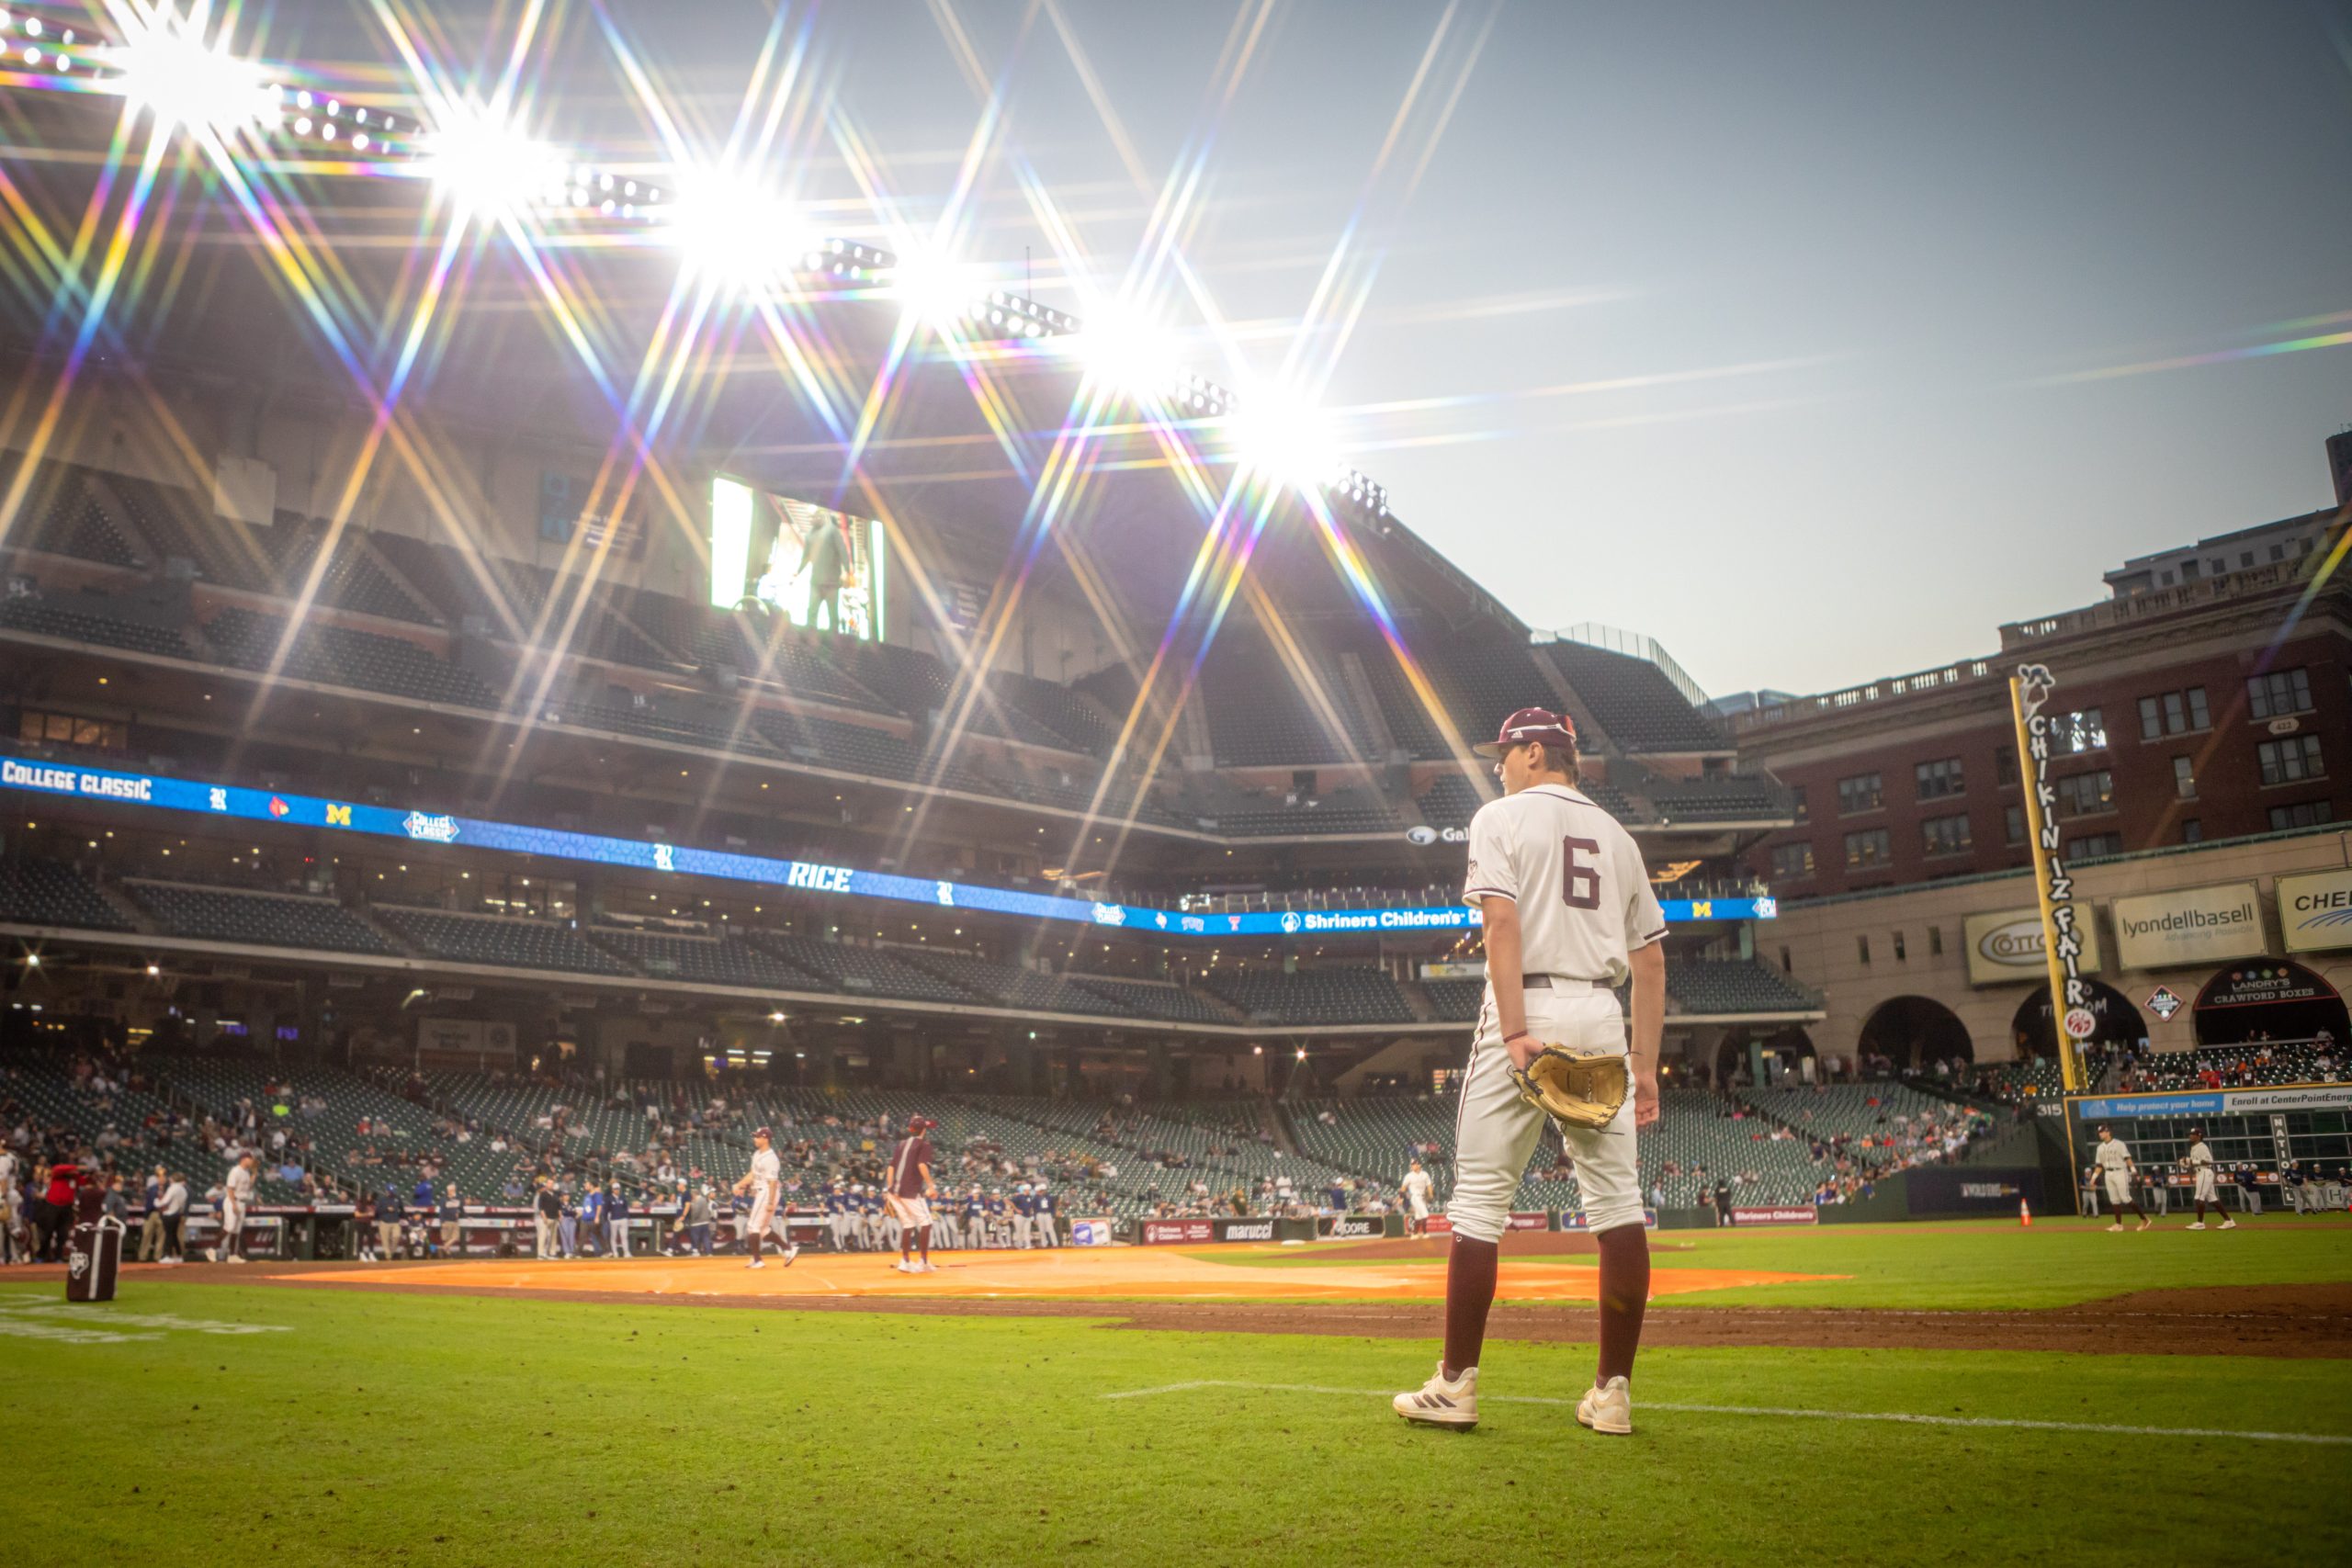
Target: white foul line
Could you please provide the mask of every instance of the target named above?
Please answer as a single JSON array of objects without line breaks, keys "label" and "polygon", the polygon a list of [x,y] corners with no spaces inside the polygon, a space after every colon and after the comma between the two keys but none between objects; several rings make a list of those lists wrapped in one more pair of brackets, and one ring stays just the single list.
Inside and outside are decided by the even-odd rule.
[{"label": "white foul line", "polygon": [[[2204,1438],[2352,1447],[2352,1436],[2218,1428],[2162,1427],[2012,1418],[1657,1402],[1645,1400],[1642,1410],[1709,1415],[1892,1423],[1959,1427],[2018,1429],[2139,1437]],[[1104,1393],[1103,1400],[1125,1400],[1210,1388],[1228,1388],[1252,1392],[1309,1393],[1380,1398],[1391,1392],[1301,1384],[1256,1382],[1225,1380],[1202,1380]],[[1539,1396],[1485,1395],[1487,1402],[1553,1406],[1574,1406],[1576,1400]]]}]

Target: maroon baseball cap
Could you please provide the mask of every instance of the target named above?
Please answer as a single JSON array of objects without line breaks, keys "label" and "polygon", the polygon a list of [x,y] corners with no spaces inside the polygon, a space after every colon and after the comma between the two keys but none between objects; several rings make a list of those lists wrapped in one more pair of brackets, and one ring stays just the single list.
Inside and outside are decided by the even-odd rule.
[{"label": "maroon baseball cap", "polygon": [[935,1128],[939,1123],[927,1116],[919,1113],[910,1117],[907,1124],[910,1134],[919,1133]]},{"label": "maroon baseball cap", "polygon": [[770,1128],[766,1126],[762,1126],[754,1130],[753,1136],[757,1138],[763,1138],[773,1141],[773,1135]]},{"label": "maroon baseball cap", "polygon": [[1517,710],[1503,722],[1496,742],[1476,745],[1472,749],[1481,756],[1495,758],[1512,747],[1532,742],[1565,748],[1576,746],[1577,737],[1572,720],[1538,706]]}]

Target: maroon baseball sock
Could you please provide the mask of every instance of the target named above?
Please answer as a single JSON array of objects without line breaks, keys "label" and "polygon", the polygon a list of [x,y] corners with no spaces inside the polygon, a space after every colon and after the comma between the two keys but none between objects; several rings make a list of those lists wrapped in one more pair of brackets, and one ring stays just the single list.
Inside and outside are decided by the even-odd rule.
[{"label": "maroon baseball sock", "polygon": [[922,1262],[928,1265],[928,1256],[932,1236],[932,1225],[921,1226],[918,1235],[918,1246]]},{"label": "maroon baseball sock", "polygon": [[1630,1378],[1641,1334],[1650,1282],[1650,1258],[1645,1228],[1638,1224],[1616,1227],[1600,1234],[1600,1327],[1597,1385],[1619,1375]]},{"label": "maroon baseball sock", "polygon": [[762,1256],[763,1235],[754,1230],[748,1238],[752,1261],[759,1261]]},{"label": "maroon baseball sock", "polygon": [[1476,1240],[1456,1232],[1451,1246],[1447,1285],[1443,1368],[1450,1380],[1479,1363],[1489,1310],[1496,1291],[1499,1244]]}]

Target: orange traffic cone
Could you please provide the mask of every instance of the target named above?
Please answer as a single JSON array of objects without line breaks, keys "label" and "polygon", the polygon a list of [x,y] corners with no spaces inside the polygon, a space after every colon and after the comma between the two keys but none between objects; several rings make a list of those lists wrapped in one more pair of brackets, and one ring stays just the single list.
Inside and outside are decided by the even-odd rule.
[{"label": "orange traffic cone", "polygon": [[2029,1201],[2021,1198],[2020,1202],[2020,1225],[2024,1228],[2030,1228],[2033,1222]]}]

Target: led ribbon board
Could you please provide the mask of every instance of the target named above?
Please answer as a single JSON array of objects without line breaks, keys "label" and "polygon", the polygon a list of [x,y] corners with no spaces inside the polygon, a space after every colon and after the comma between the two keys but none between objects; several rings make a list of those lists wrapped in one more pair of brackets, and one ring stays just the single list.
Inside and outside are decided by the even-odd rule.
[{"label": "led ribbon board", "polygon": [[[152,775],[77,767],[0,755],[0,786],[54,796],[135,805],[219,818],[283,824],[415,842],[451,844],[683,875],[705,876],[821,894],[842,895],[1189,937],[1283,936],[1461,931],[1479,925],[1479,916],[1465,906],[1208,913],[1161,909],[912,877],[823,863],[713,851]],[[1668,920],[1775,919],[1776,902],[1769,897],[1665,902]]]}]

